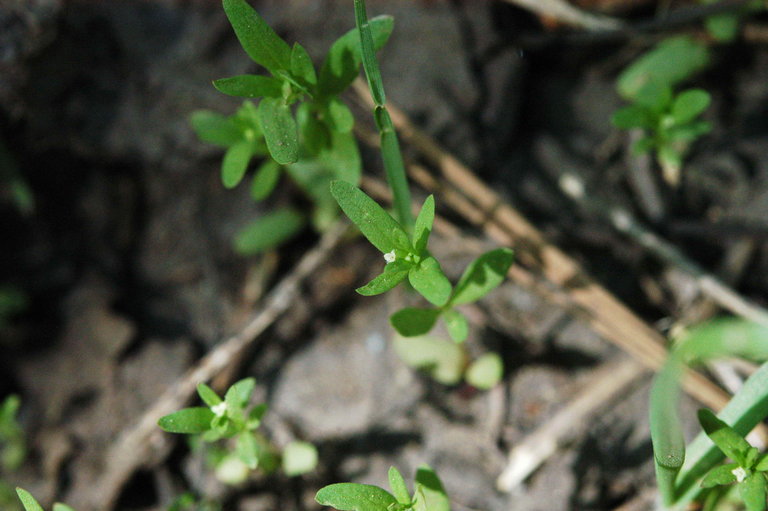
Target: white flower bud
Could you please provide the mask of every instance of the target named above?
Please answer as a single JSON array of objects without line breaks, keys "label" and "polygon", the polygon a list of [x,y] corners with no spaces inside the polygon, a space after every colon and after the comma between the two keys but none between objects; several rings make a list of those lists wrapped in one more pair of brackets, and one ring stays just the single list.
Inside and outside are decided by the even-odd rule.
[{"label": "white flower bud", "polygon": [[384,258],[387,263],[391,263],[395,261],[396,259],[395,250],[392,250],[391,252],[384,254]]}]

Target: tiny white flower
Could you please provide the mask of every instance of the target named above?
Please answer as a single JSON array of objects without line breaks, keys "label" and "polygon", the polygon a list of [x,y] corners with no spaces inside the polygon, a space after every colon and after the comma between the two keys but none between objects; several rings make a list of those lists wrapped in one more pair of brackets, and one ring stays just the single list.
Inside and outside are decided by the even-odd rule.
[{"label": "tiny white flower", "polygon": [[221,417],[225,415],[227,407],[225,402],[222,401],[222,402],[212,407],[211,406],[211,410],[216,416]]},{"label": "tiny white flower", "polygon": [[395,261],[396,259],[395,250],[392,250],[391,252],[384,254],[384,258],[387,263],[391,263]]},{"label": "tiny white flower", "polygon": [[734,469],[731,472],[736,478],[739,483],[743,482],[746,478],[748,474],[747,474],[746,470],[742,467],[738,467]]}]

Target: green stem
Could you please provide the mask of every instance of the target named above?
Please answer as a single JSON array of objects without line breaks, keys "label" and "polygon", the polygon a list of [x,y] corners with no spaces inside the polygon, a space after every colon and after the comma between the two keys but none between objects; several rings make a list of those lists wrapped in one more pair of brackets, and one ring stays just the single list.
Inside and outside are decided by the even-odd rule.
[{"label": "green stem", "polygon": [[414,221],[410,207],[411,199],[402,156],[397,136],[392,122],[385,105],[386,100],[380,71],[375,54],[372,35],[367,16],[364,0],[354,0],[356,23],[360,35],[362,60],[371,93],[375,104],[374,116],[380,135],[382,156],[388,183],[393,195],[395,212],[398,220],[408,233],[412,232]]}]

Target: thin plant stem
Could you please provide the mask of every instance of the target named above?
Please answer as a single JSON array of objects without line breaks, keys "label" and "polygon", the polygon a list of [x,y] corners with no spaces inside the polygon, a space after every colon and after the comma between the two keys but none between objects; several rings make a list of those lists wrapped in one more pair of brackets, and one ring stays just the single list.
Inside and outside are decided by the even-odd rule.
[{"label": "thin plant stem", "polygon": [[382,156],[388,184],[392,191],[395,213],[399,222],[408,233],[412,232],[414,221],[410,207],[411,199],[402,156],[397,136],[391,119],[385,105],[386,99],[379,66],[375,54],[372,35],[369,24],[364,0],[354,0],[355,15],[357,28],[360,35],[362,60],[372,97],[374,101],[374,116],[380,135]]}]

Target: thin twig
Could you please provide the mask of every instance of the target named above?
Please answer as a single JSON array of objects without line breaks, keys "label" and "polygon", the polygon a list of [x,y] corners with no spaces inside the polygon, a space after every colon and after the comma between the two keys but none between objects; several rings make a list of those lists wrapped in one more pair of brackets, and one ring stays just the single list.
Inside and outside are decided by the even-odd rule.
[{"label": "thin twig", "polygon": [[241,331],[221,342],[175,383],[150,407],[138,421],[123,432],[110,449],[106,457],[107,462],[102,477],[94,485],[95,490],[91,496],[92,501],[79,504],[77,509],[108,510],[114,507],[120,490],[136,469],[142,466],[151,457],[151,453],[163,444],[164,435],[157,426],[157,419],[182,407],[192,396],[198,383],[208,381],[234,361],[242,351],[254,341],[283,313],[289,308],[300,287],[300,283],[324,262],[347,230],[347,224],[339,222],[327,231],[316,246],[305,254],[293,271],[281,281],[269,295],[264,306]]},{"label": "thin twig", "polygon": [[606,16],[589,13],[578,8],[570,4],[564,0],[504,0],[508,3],[518,6],[536,13],[537,14],[549,17],[566,24],[592,31],[599,31],[618,30],[624,25],[620,20]]}]

